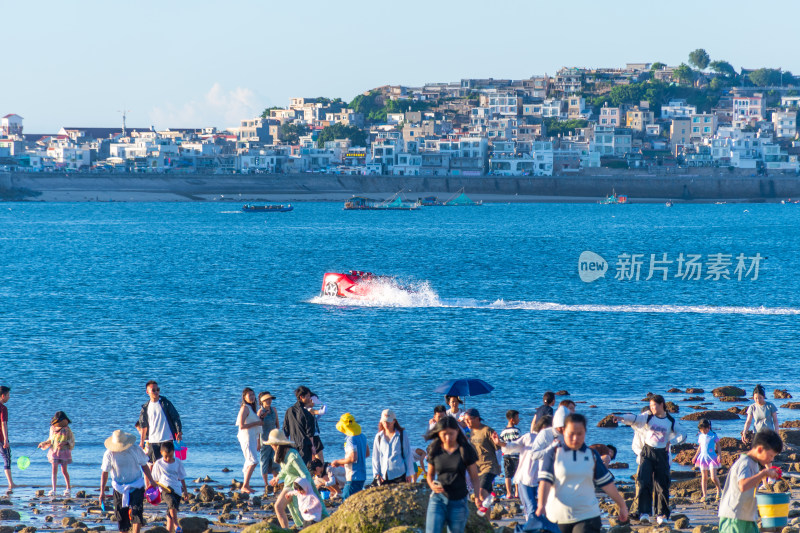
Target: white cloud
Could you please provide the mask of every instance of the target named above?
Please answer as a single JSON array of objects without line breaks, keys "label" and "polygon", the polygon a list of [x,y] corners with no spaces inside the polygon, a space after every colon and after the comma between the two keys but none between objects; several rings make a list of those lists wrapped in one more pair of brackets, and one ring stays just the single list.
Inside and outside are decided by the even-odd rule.
[{"label": "white cloud", "polygon": [[180,127],[198,127],[215,126],[222,128],[238,125],[241,120],[259,115],[261,111],[260,105],[254,92],[248,88],[237,87],[231,90],[227,90],[217,81],[211,87],[206,94],[180,105],[170,103],[152,109],[149,114],[150,120],[157,128]]}]

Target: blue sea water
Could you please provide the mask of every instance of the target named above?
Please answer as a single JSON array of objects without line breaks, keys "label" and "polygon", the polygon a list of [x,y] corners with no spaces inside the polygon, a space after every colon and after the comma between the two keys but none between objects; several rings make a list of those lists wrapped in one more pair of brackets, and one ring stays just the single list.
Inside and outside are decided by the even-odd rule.
[{"label": "blue sea water", "polygon": [[[800,394],[798,370],[800,307],[800,205],[679,205],[495,204],[472,208],[424,208],[417,212],[345,212],[335,203],[300,203],[292,213],[240,213],[237,205],[218,203],[1,203],[0,208],[0,383],[11,385],[10,434],[14,456],[30,455],[32,467],[14,473],[17,483],[47,485],[50,466],[35,444],[47,438],[49,418],[59,409],[70,415],[77,442],[71,473],[76,485],[97,485],[104,439],[118,427],[133,432],[149,378],[159,380],[163,394],[175,403],[184,420],[189,477],[241,478],[242,459],[234,425],[243,386],[273,392],[280,413],[292,404],[294,387],[308,384],[330,408],[320,422],[326,460],[342,456],[342,437],[333,426],[341,413],[353,412],[371,441],[382,409],[392,407],[419,447],[433,407],[443,399],[432,391],[441,382],[458,377],[480,377],[496,387],[491,394],[467,399],[498,432],[508,409],[520,410],[524,429],[545,390],[567,389],[590,420],[589,442],[617,443],[621,460],[633,464],[630,429],[597,429],[594,424],[611,411],[639,411],[646,392],[664,393],[669,387],[740,385],[749,392],[756,383]],[[418,291],[409,295],[387,285],[376,301],[358,303],[318,297],[323,272],[359,269],[395,276]],[[670,264],[669,279],[646,279],[650,254],[676,261],[680,254],[732,254],[729,279],[676,279],[677,263]],[[608,274],[590,284],[579,280],[578,257],[587,249],[609,261]],[[615,266],[621,254],[644,254],[640,281],[615,279]],[[735,279],[736,255],[763,256],[758,275]],[[737,434],[744,421],[718,424],[721,436]],[[792,411],[780,409],[781,419],[794,418]],[[676,401],[689,395],[675,393],[667,398]],[[680,402],[682,415],[692,411]]]}]

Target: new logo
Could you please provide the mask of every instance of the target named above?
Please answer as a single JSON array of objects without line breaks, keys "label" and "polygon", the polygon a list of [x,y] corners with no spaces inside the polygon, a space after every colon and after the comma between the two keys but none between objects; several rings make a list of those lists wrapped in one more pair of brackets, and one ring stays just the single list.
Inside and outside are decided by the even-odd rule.
[{"label": "new logo", "polygon": [[608,264],[602,256],[590,251],[584,251],[580,254],[579,261],[579,273],[580,279],[584,282],[589,283],[605,276],[608,269]]}]

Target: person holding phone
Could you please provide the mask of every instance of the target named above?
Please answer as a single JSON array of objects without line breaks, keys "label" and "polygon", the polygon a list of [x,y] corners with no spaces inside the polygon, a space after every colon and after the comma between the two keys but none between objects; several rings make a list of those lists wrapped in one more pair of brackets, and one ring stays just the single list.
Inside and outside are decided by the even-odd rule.
[{"label": "person holding phone", "polygon": [[428,449],[428,469],[426,479],[432,491],[429,501],[426,519],[426,533],[440,533],[445,525],[450,533],[464,533],[469,512],[468,503],[469,494],[466,479],[468,473],[475,491],[474,498],[479,508],[486,492],[481,487],[476,464],[478,460],[477,453],[462,432],[456,419],[450,416],[440,419],[426,435],[426,440],[432,441]]}]

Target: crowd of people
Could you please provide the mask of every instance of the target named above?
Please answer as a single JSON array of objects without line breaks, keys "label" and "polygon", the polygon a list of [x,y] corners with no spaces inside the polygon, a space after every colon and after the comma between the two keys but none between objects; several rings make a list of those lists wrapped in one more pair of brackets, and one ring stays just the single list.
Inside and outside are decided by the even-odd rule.
[{"label": "crowd of people", "polygon": [[[281,527],[289,528],[289,516],[297,527],[304,527],[328,517],[325,501],[328,495],[345,500],[366,487],[368,459],[374,485],[426,482],[431,491],[426,518],[426,532],[440,533],[445,526],[450,533],[464,532],[471,498],[482,513],[494,501],[495,479],[503,473],[506,497],[521,500],[525,520],[519,531],[545,530],[554,533],[600,533],[601,515],[596,489],[601,489],[616,503],[620,521],[626,522],[630,513],[608,468],[618,452],[612,445],[586,443],[587,421],[569,398],[555,405],[555,394],[546,392],[527,433],[519,430],[520,413],[513,409],[506,412],[506,425],[499,433],[486,424],[476,408],[462,409],[463,401],[458,396],[446,396],[444,405],[435,406],[424,437],[429,441],[428,449],[412,448],[408,433],[391,409],[383,410],[371,446],[352,413],[341,414],[335,428],[345,436],[343,457],[326,463],[318,419],[328,410],[307,386],[295,389],[295,401],[281,417],[274,405],[275,395],[244,388],[235,425],[244,460],[241,493],[254,493],[250,478],[259,464],[266,494],[275,494],[275,512]],[[112,485],[115,515],[120,531],[141,531],[144,502],[163,500],[167,506],[167,530],[178,531],[178,511],[187,494],[185,467],[175,454],[184,433],[180,415],[153,380],[144,386],[149,399],[142,407],[136,425],[139,437],[116,429],[104,442],[106,450],[101,461],[100,502],[104,505],[108,481]],[[715,473],[720,464],[719,438],[705,419],[698,423],[698,449],[692,461],[702,473],[702,497],[706,500],[708,479],[715,485],[720,519],[720,533],[755,533],[756,510],[751,489],[777,474],[768,466],[782,448],[775,405],[766,401],[762,385],[755,388],[741,437],[753,446],[733,466],[723,489]],[[643,412],[615,416],[613,420],[633,427],[632,447],[637,457],[636,518],[662,524],[669,520],[670,446],[685,441],[688,433],[668,411],[663,396],[653,395]],[[65,481],[67,496],[71,489],[68,470],[75,442],[66,413],[57,411],[50,422],[49,437],[38,446],[48,450],[48,460],[52,464],[51,495],[56,495],[59,468]],[[11,388],[0,385],[0,442],[9,492],[17,486],[12,481],[7,407]]]}]

